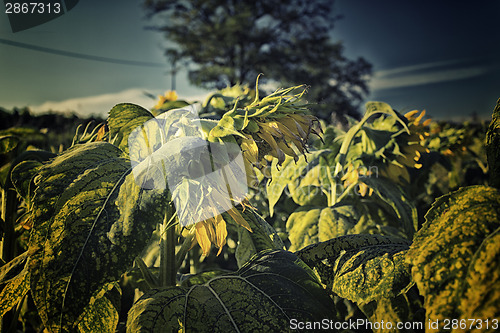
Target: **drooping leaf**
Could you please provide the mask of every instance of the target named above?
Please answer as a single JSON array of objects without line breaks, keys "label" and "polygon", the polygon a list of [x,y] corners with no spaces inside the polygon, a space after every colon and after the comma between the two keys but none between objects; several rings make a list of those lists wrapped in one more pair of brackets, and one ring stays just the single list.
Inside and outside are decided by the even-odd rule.
[{"label": "drooping leaf", "polygon": [[1,136],[0,137],[0,154],[5,154],[13,150],[18,144],[20,140],[19,137],[11,135],[3,135]]},{"label": "drooping leaf", "polygon": [[365,117],[369,117],[374,114],[379,113],[381,113],[386,114],[391,116],[403,126],[407,132],[409,132],[408,128],[406,124],[406,120],[404,116],[393,110],[391,106],[386,103],[382,102],[371,101],[366,103],[365,107],[366,109],[365,113]]},{"label": "drooping leaf", "polygon": [[0,319],[8,311],[18,304],[22,299],[29,291],[29,280],[28,269],[24,269],[23,271],[13,278],[9,280],[7,284],[3,288],[0,293]]},{"label": "drooping leaf", "polygon": [[238,263],[238,267],[241,267],[256,254],[265,250],[271,250],[284,249],[284,245],[276,230],[270,225],[254,210],[250,208],[246,208],[241,214],[248,223],[252,231],[253,232],[248,231],[247,229],[240,226],[238,229],[238,244],[235,255]]},{"label": "drooping leaf", "polygon": [[28,257],[28,253],[24,252],[7,263],[0,267],[0,285],[4,284],[9,280],[17,275],[22,271],[26,264],[26,260]]},{"label": "drooping leaf", "polygon": [[[500,192],[494,188],[485,186],[465,187],[437,199],[425,216],[426,222],[415,236],[414,241],[407,255],[407,262],[412,265],[412,276],[425,299],[426,319],[432,320],[450,318],[462,319],[475,318],[498,318],[500,314],[500,274],[499,270],[500,250],[498,246],[500,222]],[[444,326],[439,326],[441,332]]]},{"label": "drooping leaf", "polygon": [[37,187],[33,202],[33,226],[29,246],[30,259],[29,263],[31,291],[41,318],[46,328],[53,332],[64,332],[74,330],[73,326],[91,300],[105,284],[118,280],[120,276],[129,267],[145,245],[153,230],[156,223],[162,219],[164,206],[167,200],[162,192],[155,190],[144,190],[137,185],[134,176],[130,171],[130,162],[122,156],[123,152],[111,144],[102,142],[75,146],[42,167],[35,181]]},{"label": "drooping leaf", "polygon": [[[321,188],[330,188],[331,184],[327,179],[325,168],[320,165],[322,156],[328,155],[331,152],[325,148],[324,150],[312,151],[306,156],[301,155],[296,163],[292,157],[287,156],[280,168],[277,167],[277,161],[274,161],[271,170],[271,180],[267,185],[267,192],[269,203],[269,209],[271,217],[274,211],[274,207],[280,198],[284,190],[287,185],[292,188],[295,195],[294,199],[298,204],[305,205],[310,205],[323,202],[324,198],[322,198]],[[301,189],[299,188],[308,186],[309,185],[319,187],[319,192],[315,189]]]},{"label": "drooping leaf", "polygon": [[39,168],[43,162],[45,162],[56,156],[56,154],[47,151],[39,150],[27,150],[18,155],[10,164],[6,171],[6,176],[11,177],[6,180],[6,186],[13,186],[19,195],[28,202],[30,201],[34,191],[33,180],[37,173]]},{"label": "drooping leaf", "polygon": [[110,110],[108,118],[108,123],[111,139],[115,145],[125,152],[128,152],[128,137],[132,131],[154,117],[149,111],[137,105],[128,103],[122,103],[115,106]]},{"label": "drooping leaf", "polygon": [[11,176],[12,182],[17,192],[26,202],[30,202],[34,191],[33,180],[42,164],[40,161],[32,160],[26,160],[18,164],[12,169]]},{"label": "drooping leaf", "polygon": [[194,285],[189,288],[181,287],[154,289],[144,295],[137,301],[129,312],[126,332],[164,332],[177,331],[182,327],[185,331],[208,332],[281,332],[289,330],[291,318],[300,321],[319,321],[325,319],[335,320],[334,305],[310,269],[292,253],[284,251],[269,251],[259,255],[245,265],[236,273],[218,276],[201,285]]},{"label": "drooping leaf", "polygon": [[76,327],[78,332],[84,333],[89,332],[111,333],[115,332],[119,320],[120,298],[121,297],[119,287],[114,284],[104,287],[105,294],[95,300],[86,307],[80,318]]},{"label": "drooping leaf", "polygon": [[486,136],[486,147],[487,157],[489,169],[489,185],[500,189],[500,97],[492,114],[492,120],[489,126]]}]

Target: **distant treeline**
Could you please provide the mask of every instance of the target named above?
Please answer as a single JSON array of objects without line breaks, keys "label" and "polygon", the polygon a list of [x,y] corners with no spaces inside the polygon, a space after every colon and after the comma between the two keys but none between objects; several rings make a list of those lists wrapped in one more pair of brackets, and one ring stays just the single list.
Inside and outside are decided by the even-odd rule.
[{"label": "distant treeline", "polygon": [[14,108],[10,110],[0,107],[0,129],[7,129],[13,127],[24,127],[40,129],[47,128],[49,132],[62,133],[74,132],[79,124],[86,124],[92,120],[95,124],[102,123],[104,119],[95,117],[81,118],[74,114],[67,114],[48,111],[45,113],[33,114],[28,107],[20,108]]}]

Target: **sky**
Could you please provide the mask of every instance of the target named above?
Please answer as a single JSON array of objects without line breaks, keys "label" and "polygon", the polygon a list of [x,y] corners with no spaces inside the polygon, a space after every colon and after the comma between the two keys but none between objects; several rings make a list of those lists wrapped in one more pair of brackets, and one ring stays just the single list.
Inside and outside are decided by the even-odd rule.
[{"label": "sky", "polygon": [[[363,57],[373,65],[374,74],[369,84],[371,92],[365,101],[374,100],[387,102],[397,110],[405,111],[426,109],[428,114],[434,119],[463,120],[474,113],[485,119],[491,119],[491,113],[500,94],[500,31],[497,15],[500,11],[500,1],[466,1],[336,0],[335,11],[344,17],[336,23],[331,35],[334,41],[343,41],[345,55],[349,58]],[[76,6],[63,15],[47,23],[13,34],[5,11],[0,12],[0,106],[8,109],[28,106],[34,112],[53,111],[73,111],[80,115],[105,115],[117,103],[132,102],[150,109],[156,102],[144,93],[157,95],[171,88],[168,64],[163,54],[166,39],[160,33],[145,29],[149,24],[140,5],[142,1],[94,0],[80,0]],[[176,86],[179,97],[192,101],[202,100],[210,92],[189,85],[185,71],[177,75]]]}]

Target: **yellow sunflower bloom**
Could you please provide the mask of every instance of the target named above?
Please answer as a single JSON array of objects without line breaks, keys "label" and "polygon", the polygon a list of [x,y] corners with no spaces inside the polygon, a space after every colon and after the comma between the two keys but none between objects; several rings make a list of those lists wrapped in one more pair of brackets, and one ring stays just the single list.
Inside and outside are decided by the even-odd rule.
[{"label": "yellow sunflower bloom", "polygon": [[166,91],[164,95],[158,95],[158,101],[154,108],[158,109],[161,108],[164,103],[170,101],[176,101],[178,97],[176,91],[168,90],[170,91]]},{"label": "yellow sunflower bloom", "polygon": [[[217,254],[218,256],[221,252],[223,247],[226,243],[227,233],[226,221],[222,215],[217,215],[213,217],[199,222],[195,224],[195,239],[202,250],[203,255],[207,256],[210,252],[211,246],[213,243],[219,250]],[[237,209],[234,207],[226,212],[238,224],[242,226],[251,232],[252,231],[250,226]],[[243,207],[248,206],[248,202],[242,202]]]}]

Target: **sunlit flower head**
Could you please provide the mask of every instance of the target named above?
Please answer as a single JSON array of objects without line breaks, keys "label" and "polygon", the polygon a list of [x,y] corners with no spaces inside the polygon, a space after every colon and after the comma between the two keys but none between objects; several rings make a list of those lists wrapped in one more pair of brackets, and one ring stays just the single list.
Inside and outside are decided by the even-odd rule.
[{"label": "sunlit flower head", "polygon": [[158,101],[154,108],[158,109],[161,108],[164,103],[171,101],[176,101],[178,98],[178,96],[175,90],[168,90],[170,91],[166,91],[164,95],[158,95]]}]

